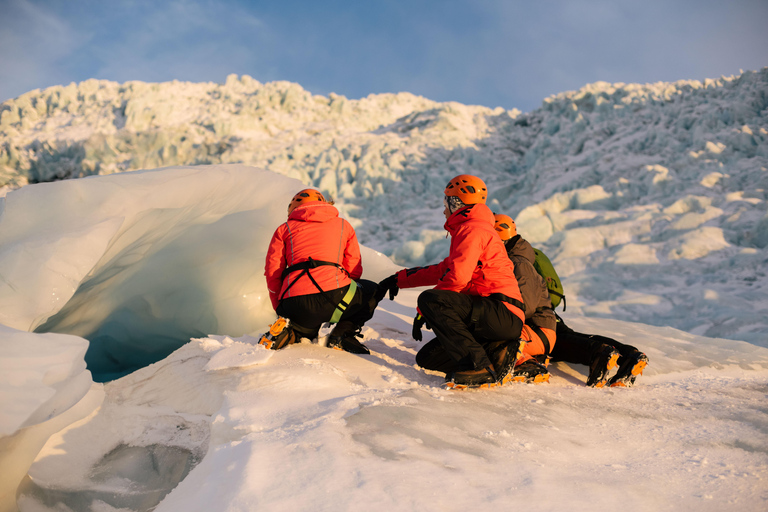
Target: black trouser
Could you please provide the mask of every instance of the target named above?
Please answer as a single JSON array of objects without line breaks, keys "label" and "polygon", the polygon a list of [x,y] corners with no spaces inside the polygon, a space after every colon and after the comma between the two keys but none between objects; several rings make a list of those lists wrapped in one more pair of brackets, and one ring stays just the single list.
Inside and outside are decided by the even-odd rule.
[{"label": "black trouser", "polygon": [[611,346],[620,353],[620,360],[629,355],[639,350],[633,346],[624,344],[614,339],[603,336],[578,333],[566,325],[562,319],[558,317],[558,321],[556,329],[557,341],[551,353],[552,360],[585,365],[589,366],[597,355],[604,344]]},{"label": "black trouser", "polygon": [[[339,303],[347,293],[349,286],[319,293],[295,296],[281,300],[276,311],[278,315],[290,319],[292,328],[299,336],[311,339],[316,338],[322,324],[329,321]],[[374,298],[377,287],[375,282],[362,279],[357,281],[357,290],[349,305],[332,331],[332,335],[342,337],[347,334],[354,332],[372,317],[377,304]]]},{"label": "black trouser", "polygon": [[424,368],[449,373],[455,371],[486,368],[492,366],[487,353],[487,348],[497,345],[499,341],[509,341],[519,339],[523,322],[509,310],[502,301],[485,297],[473,296],[451,291],[433,289],[421,293],[418,298],[418,306],[427,323],[436,335],[436,339],[429,342],[420,350],[416,357],[417,364]]}]

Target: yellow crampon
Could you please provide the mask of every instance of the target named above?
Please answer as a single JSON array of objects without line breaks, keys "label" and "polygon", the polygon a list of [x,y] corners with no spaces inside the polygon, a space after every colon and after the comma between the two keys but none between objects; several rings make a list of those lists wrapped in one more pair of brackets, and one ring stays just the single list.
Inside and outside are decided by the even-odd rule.
[{"label": "yellow crampon", "polygon": [[259,343],[266,348],[277,350],[292,342],[288,339],[291,333],[286,333],[286,336],[281,338],[281,336],[289,326],[289,320],[282,317],[278,317],[277,320],[270,325],[268,332],[261,336]]}]

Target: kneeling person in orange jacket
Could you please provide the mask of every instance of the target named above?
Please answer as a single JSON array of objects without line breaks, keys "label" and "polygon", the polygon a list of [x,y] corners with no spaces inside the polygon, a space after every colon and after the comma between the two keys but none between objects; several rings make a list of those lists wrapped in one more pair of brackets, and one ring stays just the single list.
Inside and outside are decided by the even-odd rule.
[{"label": "kneeling person in orange jacket", "polygon": [[355,231],[347,221],[339,217],[337,209],[317,190],[305,189],[295,195],[289,205],[287,222],[279,226],[273,235],[266,256],[265,275],[272,305],[277,314],[290,320],[289,332],[281,337],[274,349],[281,348],[301,337],[312,339],[316,337],[322,324],[326,322],[337,323],[328,338],[328,346],[355,353],[368,354],[369,350],[356,339],[364,323],[372,317],[377,303],[373,298],[378,286],[374,282],[360,279],[363,271],[359,247]]},{"label": "kneeling person in orange jacket", "polygon": [[416,356],[416,361],[421,367],[446,373],[446,380],[451,387],[473,387],[504,382],[510,373],[519,349],[519,337],[524,321],[524,308],[512,263],[507,256],[503,243],[495,231],[493,214],[486,204],[487,190],[483,180],[471,175],[460,175],[451,180],[445,188],[445,228],[451,236],[449,257],[437,264],[420,268],[404,269],[379,283],[379,299],[390,289],[390,298],[401,288],[435,285],[433,289],[421,293],[418,298],[419,313],[414,321],[413,337],[421,340],[421,327],[425,324],[434,331],[437,338],[425,344]]}]

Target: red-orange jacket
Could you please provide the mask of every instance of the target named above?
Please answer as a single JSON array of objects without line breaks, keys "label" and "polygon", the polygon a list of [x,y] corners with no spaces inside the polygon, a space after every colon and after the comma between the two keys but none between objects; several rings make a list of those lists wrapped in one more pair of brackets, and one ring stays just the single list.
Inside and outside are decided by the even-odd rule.
[{"label": "red-orange jacket", "polygon": [[337,209],[328,203],[320,202],[312,202],[296,207],[290,214],[287,222],[279,226],[273,235],[266,255],[265,274],[271,302],[275,310],[282,298],[318,293],[319,291],[306,274],[295,280],[301,274],[300,270],[292,272],[283,278],[283,271],[292,265],[310,260],[331,262],[340,264],[347,272],[333,266],[319,266],[308,271],[323,291],[331,291],[348,285],[351,279],[359,279],[363,272],[359,246],[355,231],[346,220],[339,218]]},{"label": "red-orange jacket", "polygon": [[[514,272],[514,266],[508,257],[503,243],[494,229],[494,217],[490,209],[482,203],[465,207],[455,212],[449,217],[444,226],[451,235],[449,256],[438,264],[414,269],[404,269],[397,273],[397,283],[399,287],[404,288],[432,285],[437,289],[454,291],[470,295],[489,296],[493,294],[501,294],[517,301],[522,305],[522,298]],[[505,306],[525,323],[525,316],[522,308],[505,301]]]}]

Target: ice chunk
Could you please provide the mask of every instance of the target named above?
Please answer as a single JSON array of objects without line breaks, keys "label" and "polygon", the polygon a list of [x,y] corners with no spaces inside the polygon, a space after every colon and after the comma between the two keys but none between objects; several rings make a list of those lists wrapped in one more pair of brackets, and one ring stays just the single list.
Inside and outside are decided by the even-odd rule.
[{"label": "ice chunk", "polygon": [[274,317],[262,273],[267,243],[277,225],[285,221],[285,210],[274,205],[286,204],[302,183],[273,173],[241,165],[167,168],[30,186],[8,195],[0,222],[0,276],[0,305],[17,328],[75,334],[91,341],[85,358],[97,381],[109,380],[161,359],[192,338],[214,333],[238,336],[263,329]]},{"label": "ice chunk", "polygon": [[0,417],[0,435],[9,435],[21,428],[44,422],[62,413],[79,401],[90,388],[91,380],[83,358],[88,345],[86,340],[74,336],[58,334],[32,334],[0,325],[0,352],[4,355],[0,360],[0,401],[3,405],[3,413]]},{"label": "ice chunk", "polygon": [[654,265],[660,262],[653,247],[646,245],[630,243],[620,247],[620,248],[615,254],[612,259],[617,265]]},{"label": "ice chunk", "polygon": [[16,488],[49,436],[92,412],[101,402],[104,396],[100,385],[94,385],[83,359],[88,344],[86,340],[74,336],[58,334],[36,334],[19,331],[0,324],[0,353],[4,354],[0,360],[0,399],[3,409],[0,419],[0,465],[3,469],[3,476],[0,480],[0,508],[14,498]]},{"label": "ice chunk", "polygon": [[250,337],[242,337],[243,341],[239,341],[235,342],[227,337],[224,341],[229,341],[224,348],[213,355],[204,368],[207,371],[212,371],[244,367],[266,363],[274,353],[258,344],[258,339]]},{"label": "ice chunk", "polygon": [[668,255],[668,259],[695,259],[703,257],[713,252],[727,248],[731,245],[725,240],[722,229],[715,227],[703,227],[686,233],[675,242],[679,245],[671,250]]}]

